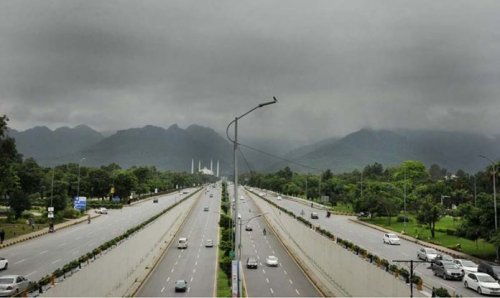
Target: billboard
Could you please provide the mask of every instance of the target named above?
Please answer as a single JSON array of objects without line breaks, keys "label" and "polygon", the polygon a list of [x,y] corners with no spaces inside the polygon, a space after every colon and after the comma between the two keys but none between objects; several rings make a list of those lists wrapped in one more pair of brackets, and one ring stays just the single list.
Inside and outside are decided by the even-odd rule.
[{"label": "billboard", "polygon": [[86,210],[86,197],[79,196],[81,197],[74,197],[74,209],[81,210]]}]

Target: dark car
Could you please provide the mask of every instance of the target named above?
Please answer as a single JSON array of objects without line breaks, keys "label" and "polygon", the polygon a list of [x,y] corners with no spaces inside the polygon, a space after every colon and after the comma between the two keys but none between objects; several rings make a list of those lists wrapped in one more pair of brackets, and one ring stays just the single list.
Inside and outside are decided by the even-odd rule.
[{"label": "dark car", "polygon": [[252,231],[253,229],[251,225],[246,225],[245,227],[245,231]]},{"label": "dark car", "polygon": [[255,257],[251,256],[252,257],[248,257],[247,260],[246,265],[248,269],[257,269],[258,265],[257,259]]},{"label": "dark car", "polygon": [[153,199],[153,203],[158,203],[158,199]]},{"label": "dark car", "polygon": [[448,280],[448,279],[459,280],[461,281],[464,277],[464,273],[460,267],[453,262],[449,261],[441,260],[436,260],[433,265],[432,269],[435,276],[441,276],[443,279]]},{"label": "dark car", "polygon": [[318,213],[314,212],[312,212],[311,215],[311,219],[318,219],[319,218]]},{"label": "dark car", "polygon": [[175,292],[186,292],[187,288],[187,281],[185,280],[177,280],[175,283]]},{"label": "dark car", "polygon": [[493,277],[495,280],[499,280],[500,278],[500,265],[495,263],[489,262],[480,262],[479,266],[478,267],[478,272],[481,272],[486,273]]},{"label": "dark car", "polygon": [[435,267],[434,266],[435,261],[445,261],[454,262],[455,260],[454,258],[449,255],[445,254],[437,254],[435,258],[431,261],[431,268]]}]

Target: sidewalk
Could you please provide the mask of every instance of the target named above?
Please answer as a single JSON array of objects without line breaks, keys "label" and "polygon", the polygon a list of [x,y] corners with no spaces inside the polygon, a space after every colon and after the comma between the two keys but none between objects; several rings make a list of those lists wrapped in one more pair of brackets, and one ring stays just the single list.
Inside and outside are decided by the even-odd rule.
[{"label": "sidewalk", "polygon": [[[13,245],[29,240],[42,236],[49,233],[47,228],[26,234],[11,238],[4,240],[3,244],[0,245],[0,249]],[[55,231],[76,225],[83,222],[87,222],[87,215],[76,219],[72,219],[62,223],[56,224],[54,227]],[[91,214],[91,218],[95,218],[101,215],[89,211],[90,216]]]}]

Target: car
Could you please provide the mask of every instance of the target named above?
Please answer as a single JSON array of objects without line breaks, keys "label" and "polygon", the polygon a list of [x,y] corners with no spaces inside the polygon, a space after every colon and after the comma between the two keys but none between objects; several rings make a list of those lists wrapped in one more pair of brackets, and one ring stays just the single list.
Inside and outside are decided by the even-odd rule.
[{"label": "car", "polygon": [[187,288],[187,281],[185,280],[177,280],[175,283],[175,292],[186,292]]},{"label": "car", "polygon": [[8,269],[8,260],[6,258],[2,257],[0,257],[0,268],[1,270],[5,270]]},{"label": "car", "polygon": [[277,267],[278,265],[278,258],[275,256],[268,256],[266,259],[266,265],[272,267]]},{"label": "car", "polygon": [[188,239],[185,237],[180,237],[178,240],[178,246],[177,244],[178,249],[187,249],[188,247]]},{"label": "car", "polygon": [[433,268],[435,261],[441,260],[442,261],[446,261],[453,262],[454,264],[455,259],[449,255],[445,254],[437,254],[435,258],[432,260],[431,261],[431,269]]},{"label": "car", "polygon": [[5,275],[0,277],[0,296],[10,296],[19,295],[29,287],[30,283],[28,279],[23,276],[19,275]]},{"label": "car", "polygon": [[360,212],[356,215],[361,218],[365,217],[369,217],[370,215],[370,213],[368,212]]},{"label": "car", "polygon": [[478,270],[478,264],[477,264],[472,261],[465,259],[455,259],[454,262],[456,264],[464,271],[465,274],[470,273],[477,272]]},{"label": "car", "polygon": [[392,245],[401,245],[399,237],[395,234],[391,233],[385,233],[383,237],[383,243],[386,243]]},{"label": "car", "polygon": [[435,276],[441,276],[443,279],[448,280],[448,279],[459,280],[461,281],[464,277],[464,273],[462,269],[452,261],[440,260],[436,260],[432,269]]},{"label": "car", "polygon": [[438,254],[436,250],[435,249],[423,247],[418,250],[417,255],[418,258],[429,262],[433,260],[437,255]]},{"label": "car", "polygon": [[205,206],[203,210],[206,212],[209,211],[209,206]]},{"label": "car", "polygon": [[205,243],[205,247],[213,247],[213,240],[209,239],[207,239]]},{"label": "car", "polygon": [[246,267],[249,269],[257,269],[258,267],[258,263],[256,257],[252,256],[250,256],[249,258],[248,256],[246,263]]},{"label": "car", "polygon": [[314,212],[312,212],[310,216],[312,220],[313,219],[318,219],[319,218],[318,213]]},{"label": "car", "polygon": [[252,226],[247,224],[245,227],[245,231],[253,231],[253,230]]},{"label": "car", "polygon": [[281,196],[277,196],[277,200],[282,200],[282,197]]},{"label": "car", "polygon": [[153,199],[153,203],[158,203],[158,199]]},{"label": "car", "polygon": [[479,266],[478,267],[478,272],[481,272],[489,274],[492,277],[496,280],[498,281],[500,278],[500,265],[490,262],[480,262]]},{"label": "car", "polygon": [[477,272],[472,272],[467,274],[464,278],[464,285],[466,288],[470,288],[476,291],[480,295],[484,294],[500,296],[500,285],[494,278],[489,275],[485,273]]},{"label": "car", "polygon": [[107,208],[103,207],[101,207],[95,211],[99,214],[108,214],[108,212]]}]

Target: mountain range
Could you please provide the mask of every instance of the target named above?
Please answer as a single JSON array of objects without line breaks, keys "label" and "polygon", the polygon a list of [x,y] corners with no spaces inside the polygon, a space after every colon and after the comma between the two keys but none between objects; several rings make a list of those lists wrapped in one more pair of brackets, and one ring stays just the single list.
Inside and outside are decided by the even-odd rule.
[{"label": "mountain range", "polygon": [[[345,136],[329,138],[313,144],[303,145],[284,140],[260,139],[256,138],[240,141],[239,165],[240,173],[250,170],[259,171],[274,171],[289,165],[295,171],[312,173],[327,169],[337,173],[360,169],[369,164],[377,162],[387,166],[394,166],[405,160],[420,160],[428,166],[436,164],[453,172],[460,169],[470,172],[482,170],[488,165],[488,161],[478,156],[483,155],[495,160],[500,159],[500,139],[471,133],[422,130],[382,130],[362,129]],[[77,162],[84,157],[83,166],[99,166],[114,162],[126,168],[133,166],[153,165],[162,170],[183,171],[190,171],[193,158],[194,168],[198,168],[198,162],[209,169],[212,159],[214,172],[219,160],[221,173],[227,175],[232,172],[233,164],[232,144],[211,128],[195,125],[183,129],[174,124],[167,129],[148,125],[141,128],[134,128],[122,130],[106,137],[89,127],[82,125],[73,128],[63,127],[53,131],[46,127],[36,127],[23,131],[9,130],[9,135],[15,138],[18,150],[25,158],[32,157],[43,166],[51,166],[72,162]]]}]

